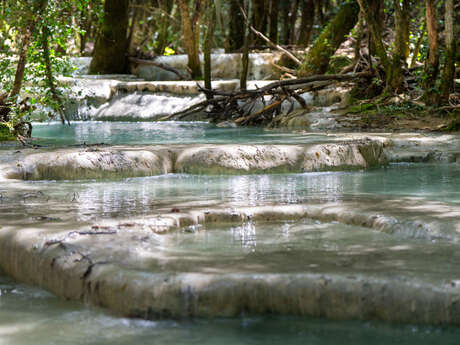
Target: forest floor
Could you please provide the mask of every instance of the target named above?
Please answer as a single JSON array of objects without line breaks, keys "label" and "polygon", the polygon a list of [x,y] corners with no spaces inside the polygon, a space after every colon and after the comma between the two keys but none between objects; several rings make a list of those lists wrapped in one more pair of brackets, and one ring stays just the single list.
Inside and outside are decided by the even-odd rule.
[{"label": "forest floor", "polygon": [[440,112],[439,109],[426,109],[422,110],[404,109],[388,107],[378,109],[374,108],[360,110],[361,106],[351,106],[337,111],[344,116],[337,117],[337,121],[344,127],[353,130],[392,131],[445,131],[454,132],[460,130],[460,112],[444,113]]}]

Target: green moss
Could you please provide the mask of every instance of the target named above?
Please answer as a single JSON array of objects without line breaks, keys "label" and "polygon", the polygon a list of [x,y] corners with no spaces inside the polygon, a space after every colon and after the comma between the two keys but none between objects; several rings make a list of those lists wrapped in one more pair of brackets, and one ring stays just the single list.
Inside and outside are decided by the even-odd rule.
[{"label": "green moss", "polygon": [[351,105],[347,110],[347,112],[352,113],[360,113],[369,112],[369,110],[373,110],[376,108],[374,104],[367,103],[369,104],[363,104]]},{"label": "green moss", "polygon": [[16,140],[16,137],[11,133],[9,129],[4,123],[0,123],[0,141],[9,141]]},{"label": "green moss", "polygon": [[346,56],[339,55],[341,56],[332,56],[329,62],[329,64],[328,69],[326,73],[329,74],[338,74],[343,68],[348,66],[352,64],[352,60]]},{"label": "green moss", "polygon": [[315,41],[308,53],[300,72],[302,76],[317,74],[324,74],[328,69],[330,58],[344,41],[358,20],[358,15],[360,10],[359,6],[355,1],[351,1],[344,4],[341,8],[338,13],[331,21],[321,34]]}]

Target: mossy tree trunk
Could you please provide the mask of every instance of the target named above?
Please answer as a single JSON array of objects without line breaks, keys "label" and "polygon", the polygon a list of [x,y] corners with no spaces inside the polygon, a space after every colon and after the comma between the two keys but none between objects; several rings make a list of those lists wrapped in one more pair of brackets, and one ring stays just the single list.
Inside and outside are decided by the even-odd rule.
[{"label": "mossy tree trunk", "polygon": [[[378,33],[378,37],[382,38],[382,34],[384,26],[384,4],[385,6],[384,0],[365,0],[364,2],[368,8],[368,12],[372,14],[371,19],[372,17],[372,23],[373,29],[368,25],[370,43],[368,48],[370,56],[376,55],[378,56],[377,52],[377,48],[375,45],[378,38],[374,39],[373,31]],[[366,20],[367,23],[367,17]]]},{"label": "mossy tree trunk", "polygon": [[437,105],[439,102],[439,95],[436,91],[436,81],[439,73],[438,30],[437,20],[436,17],[435,0],[425,0],[427,29],[429,48],[428,55],[425,64],[425,79],[423,84],[424,90],[424,100],[427,105]]},{"label": "mossy tree trunk", "polygon": [[[393,49],[392,54],[392,62],[391,71],[387,71],[387,76],[391,79],[387,81],[387,85],[389,85],[397,92],[401,90],[404,82],[404,79],[402,71],[402,65],[406,63],[406,56],[408,45],[408,41],[406,41],[406,36],[407,18],[405,18],[405,12],[401,4],[400,0],[393,0],[395,12],[395,40]],[[407,3],[407,0],[403,2]]]},{"label": "mossy tree trunk", "polygon": [[128,47],[128,38],[129,0],[106,0],[104,6],[104,14],[103,23],[100,29],[100,32],[96,42],[93,58],[90,65],[90,74],[106,74],[127,73],[128,69],[128,61],[127,57]]},{"label": "mossy tree trunk", "polygon": [[401,89],[403,81],[401,70],[401,57],[396,54],[391,62],[389,57],[388,57],[386,48],[384,44],[379,23],[375,18],[380,14],[375,11],[380,11],[380,7],[375,6],[374,0],[357,0],[361,8],[372,36],[372,40],[376,55],[380,60],[385,70],[386,76],[386,82],[385,93],[388,94],[395,90],[397,91]]},{"label": "mossy tree trunk", "polygon": [[441,96],[444,102],[448,101],[450,93],[454,91],[455,63],[456,47],[456,43],[454,31],[454,0],[445,0],[445,50],[445,63],[441,83]]},{"label": "mossy tree trunk", "polygon": [[313,27],[315,16],[315,9],[313,0],[302,0],[302,4],[301,25],[299,35],[297,42],[297,44],[301,46],[308,47],[310,40],[311,32]]},{"label": "mossy tree trunk", "polygon": [[200,29],[202,7],[203,7],[204,0],[193,0],[193,10],[190,9],[188,0],[178,0],[181,17],[183,37],[188,57],[188,67],[190,71],[192,79],[202,79],[202,73],[199,55]]},{"label": "mossy tree trunk", "polygon": [[230,0],[230,18],[228,40],[228,47],[227,52],[232,52],[240,50],[244,44],[244,32],[245,22],[239,6],[239,0]]},{"label": "mossy tree trunk", "polygon": [[410,26],[409,28],[410,20],[410,14],[409,10],[410,4],[409,0],[393,0],[395,12],[395,48],[393,52],[398,55],[400,59],[403,59],[406,63],[409,56],[409,42]]},{"label": "mossy tree trunk", "polygon": [[357,22],[359,13],[359,7],[357,3],[353,1],[343,5],[335,16],[316,40],[307,54],[305,61],[301,68],[300,75],[305,76],[316,74],[322,74],[326,72],[329,65],[330,58],[335,52],[341,44],[345,41],[346,37]]}]

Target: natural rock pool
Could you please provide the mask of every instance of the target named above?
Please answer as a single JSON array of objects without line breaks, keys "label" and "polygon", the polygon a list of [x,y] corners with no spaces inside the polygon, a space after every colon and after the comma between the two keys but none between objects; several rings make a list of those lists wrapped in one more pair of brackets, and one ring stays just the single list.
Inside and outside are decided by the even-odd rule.
[{"label": "natural rock pool", "polygon": [[[412,134],[308,133],[248,128],[219,128],[203,123],[78,122],[69,127],[55,124],[35,125],[35,143],[46,146],[35,150],[10,147],[1,147],[0,167],[3,174],[0,180],[0,261],[3,269],[17,279],[44,287],[62,297],[113,309],[114,314],[59,299],[41,290],[0,278],[0,336],[8,344],[63,343],[63,339],[69,343],[147,343],[154,337],[160,343],[296,343],[329,344],[341,339],[356,344],[388,343],[395,339],[414,344],[453,343],[459,336],[458,329],[435,326],[392,325],[369,320],[440,325],[459,325],[460,265],[460,161],[458,136]],[[105,146],[85,147],[97,143],[116,145],[132,152],[131,158],[137,162],[136,151],[149,152],[149,145],[155,145],[154,153],[171,160],[168,173],[137,177],[116,177],[118,165],[110,178],[31,180],[5,178],[5,172],[24,164],[45,164],[36,176],[50,175],[55,147],[85,156],[112,148]],[[361,140],[374,141],[385,157],[381,165],[370,168],[336,164],[333,171],[295,172],[298,164],[319,158],[335,144],[340,149]],[[229,155],[228,144],[234,145],[238,154],[231,152],[237,168],[228,175],[177,173],[183,155],[191,148],[212,149],[215,155]],[[268,156],[282,145],[289,161],[292,147],[299,151],[289,173],[255,173],[250,169],[258,164],[246,157],[253,147]],[[370,156],[360,148],[346,154],[361,153],[365,160]],[[143,317],[151,320],[126,319],[121,316]],[[110,158],[99,169],[110,169]],[[190,155],[189,164],[201,156]],[[75,171],[84,168],[81,161]]]}]

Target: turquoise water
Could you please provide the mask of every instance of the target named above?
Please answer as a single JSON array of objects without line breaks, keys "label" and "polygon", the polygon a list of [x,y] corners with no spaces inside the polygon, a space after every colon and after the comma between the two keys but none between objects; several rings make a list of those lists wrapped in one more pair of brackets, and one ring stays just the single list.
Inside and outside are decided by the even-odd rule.
[{"label": "turquoise water", "polygon": [[201,122],[94,122],[75,121],[69,126],[55,122],[49,123],[34,123],[33,137],[37,138],[36,143],[42,145],[58,145],[95,144],[99,143],[112,144],[177,144],[202,143],[301,143],[314,141],[327,136],[317,134],[303,135],[281,130],[269,130],[261,128],[219,128],[213,125]]},{"label": "turquoise water", "polygon": [[[460,203],[460,166],[453,164],[393,164],[388,167],[364,171],[269,175],[225,176],[170,175],[102,181],[84,180],[78,181],[0,182],[0,211],[2,222],[18,221],[39,226],[36,218],[43,215],[80,221],[97,221],[103,219],[137,217],[155,214],[160,207],[183,204],[194,205],[227,203],[237,205],[293,204],[311,202],[357,201],[366,204],[380,201],[412,199],[421,204],[432,202],[457,207]],[[395,325],[373,322],[349,322],[276,316],[250,317],[243,315],[236,319],[148,321],[122,318],[101,310],[87,307],[81,304],[61,300],[37,288],[15,283],[0,274],[0,345],[53,344],[202,344],[281,344],[457,344],[460,337],[460,329],[406,325]],[[74,122],[70,127],[55,123],[35,125],[33,134],[38,144],[54,146],[103,143],[111,144],[263,143],[309,143],[327,139],[327,135],[294,133],[253,128],[222,129],[203,123]],[[255,237],[236,228],[223,235],[225,241],[251,247],[256,240],[263,247],[264,237]],[[187,243],[189,247],[216,246],[212,239],[205,243],[197,238]],[[184,239],[179,235],[176,240],[180,242]]]},{"label": "turquoise water", "polygon": [[[349,200],[361,201],[413,198],[421,201],[438,201],[451,205],[460,205],[460,165],[426,164],[395,164],[387,167],[365,171],[311,173],[297,174],[224,176],[185,175],[177,174],[109,181],[84,180],[80,181],[29,181],[20,183],[20,188],[9,182],[0,182],[0,189],[3,201],[0,205],[0,210],[14,206],[12,212],[21,214],[34,211],[35,204],[39,212],[45,199],[48,206],[55,204],[60,206],[70,202],[71,213],[81,220],[151,214],[161,205],[171,205],[183,203],[196,204],[203,202],[214,204],[222,202],[253,206],[276,203],[287,204]],[[23,195],[39,192],[43,194],[29,200]]]},{"label": "turquoise water", "polygon": [[460,329],[411,325],[394,325],[375,322],[344,322],[315,319],[271,316],[263,317],[242,317],[235,319],[197,320],[173,321],[148,321],[133,319],[120,318],[98,309],[88,308],[78,303],[63,301],[40,289],[16,283],[0,275],[0,345],[38,345],[67,344],[71,345],[88,344],[134,344],[138,345],[147,344],[163,345],[202,344],[216,345],[235,344],[261,345],[274,344],[300,344],[317,345],[340,344],[370,345],[375,344],[415,344],[419,345],[430,344],[457,344],[460,337]]}]

